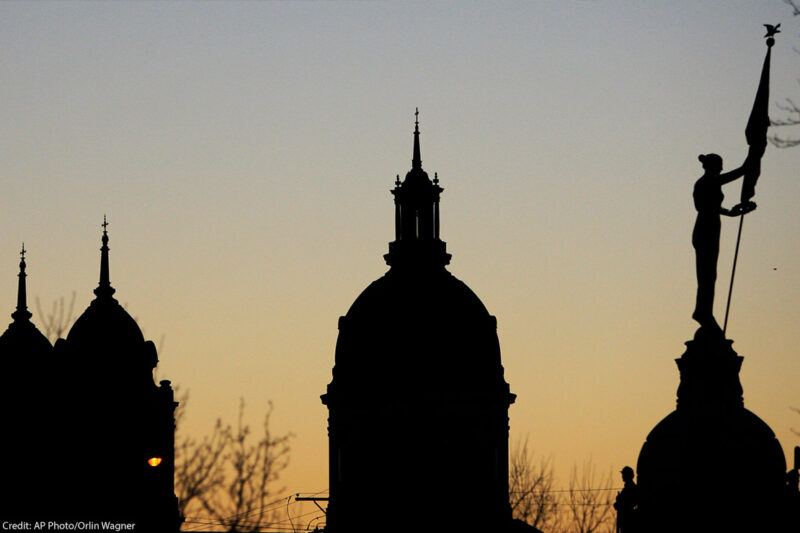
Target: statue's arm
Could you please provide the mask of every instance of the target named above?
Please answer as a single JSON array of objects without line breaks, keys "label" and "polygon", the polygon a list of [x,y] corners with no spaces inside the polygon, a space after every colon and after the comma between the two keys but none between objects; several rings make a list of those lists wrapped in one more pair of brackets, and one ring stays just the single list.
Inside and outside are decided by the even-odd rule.
[{"label": "statue's arm", "polygon": [[736,217],[753,211],[756,207],[755,203],[751,202],[741,203],[734,206],[733,208],[729,209],[720,206],[720,214],[731,217]]},{"label": "statue's arm", "polygon": [[743,165],[733,170],[726,173],[720,174],[719,178],[722,185],[729,183],[743,176],[747,169],[747,165],[743,163]]}]

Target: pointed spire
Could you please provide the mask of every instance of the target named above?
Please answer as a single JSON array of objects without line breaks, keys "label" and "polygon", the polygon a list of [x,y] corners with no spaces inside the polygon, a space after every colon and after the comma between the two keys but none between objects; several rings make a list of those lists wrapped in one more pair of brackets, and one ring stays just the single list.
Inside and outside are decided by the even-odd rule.
[{"label": "pointed spire", "polygon": [[443,190],[439,185],[438,174],[434,174],[434,182],[430,180],[427,173],[422,169],[422,165],[419,135],[419,109],[415,108],[415,120],[412,167],[406,175],[405,180],[401,183],[398,175],[392,193],[395,205],[395,240],[389,244],[389,253],[383,256],[389,266],[414,263],[431,263],[443,266],[449,263],[450,255],[446,251],[445,243],[440,239],[439,206],[439,197]]},{"label": "pointed spire", "polygon": [[26,265],[25,260],[25,255],[26,251],[23,242],[20,254],[21,259],[19,265],[20,271],[18,275],[19,279],[18,286],[18,295],[16,311],[11,316],[16,321],[26,321],[30,319],[32,315],[27,309],[26,296],[26,284],[25,279],[27,275],[25,272]]},{"label": "pointed spire", "polygon": [[93,292],[99,297],[110,297],[114,294],[115,290],[110,284],[109,267],[109,258],[108,254],[109,250],[108,243],[109,240],[107,232],[108,223],[104,214],[103,231],[101,253],[101,261],[99,285]]},{"label": "pointed spire", "polygon": [[415,119],[414,142],[413,154],[412,163],[412,169],[422,169],[421,161],[419,135],[420,133],[418,128],[419,124],[418,118],[419,114],[418,108],[416,108],[415,113]]}]

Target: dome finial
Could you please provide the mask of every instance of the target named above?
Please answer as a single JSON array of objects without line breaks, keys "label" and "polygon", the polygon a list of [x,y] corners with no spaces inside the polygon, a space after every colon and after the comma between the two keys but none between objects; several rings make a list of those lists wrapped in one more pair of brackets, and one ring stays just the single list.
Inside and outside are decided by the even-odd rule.
[{"label": "dome finial", "polygon": [[101,263],[99,285],[93,292],[99,297],[106,296],[110,297],[116,290],[110,286],[109,263],[109,258],[108,254],[109,250],[108,243],[109,240],[107,230],[108,224],[105,213],[104,215],[104,221],[102,225],[103,229],[101,253]]},{"label": "dome finial", "polygon": [[11,316],[16,321],[26,321],[31,318],[32,314],[27,310],[26,293],[26,284],[25,279],[27,275],[25,272],[26,265],[25,260],[25,256],[26,250],[23,242],[20,254],[21,259],[19,265],[20,271],[18,275],[19,279],[18,286],[18,297],[16,310]]},{"label": "dome finial", "polygon": [[412,163],[412,169],[422,169],[421,162],[419,136],[420,133],[418,128],[419,124],[418,118],[419,114],[419,110],[416,107],[415,114],[415,119],[414,142],[413,154]]}]

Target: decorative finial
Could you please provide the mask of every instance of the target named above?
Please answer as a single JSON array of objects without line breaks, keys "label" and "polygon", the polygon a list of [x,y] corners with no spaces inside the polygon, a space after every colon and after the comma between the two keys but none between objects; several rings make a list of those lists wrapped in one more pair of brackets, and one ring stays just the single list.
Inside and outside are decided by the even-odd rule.
[{"label": "decorative finial", "polygon": [[433,183],[434,185],[438,185],[439,182],[438,177],[438,172],[435,172],[434,174],[434,178]]},{"label": "decorative finial", "polygon": [[26,294],[26,284],[25,279],[27,275],[25,272],[26,265],[25,260],[25,256],[26,250],[23,243],[21,248],[20,255],[21,259],[19,265],[20,271],[18,275],[19,280],[18,285],[18,299],[15,312],[11,316],[16,321],[26,321],[30,319],[32,315],[27,309]]},{"label": "decorative finial", "polygon": [[772,47],[775,43],[774,37],[776,34],[781,32],[779,28],[781,24],[779,23],[776,25],[764,24],[766,29],[766,33],[763,37],[767,39],[766,43],[768,47]]},{"label": "decorative finial", "polygon": [[781,32],[779,28],[780,28],[781,24],[779,23],[776,25],[764,24],[765,28],[767,29],[767,33],[764,36],[765,38],[774,37],[776,34]]},{"label": "decorative finial", "polygon": [[398,188],[401,184],[399,177],[399,174],[397,174],[395,184]]},{"label": "decorative finial", "polygon": [[419,111],[416,107],[415,114],[414,145],[412,163],[412,169],[422,169],[421,162],[419,137],[419,133],[420,134],[418,126],[419,126],[418,115],[419,117]]},{"label": "decorative finial", "polygon": [[110,284],[109,265],[109,250],[108,243],[109,239],[107,231],[108,223],[105,213],[103,223],[101,226],[103,229],[101,253],[101,260],[100,277],[98,287],[93,291],[98,297],[107,296],[109,297],[114,294],[115,290]]}]

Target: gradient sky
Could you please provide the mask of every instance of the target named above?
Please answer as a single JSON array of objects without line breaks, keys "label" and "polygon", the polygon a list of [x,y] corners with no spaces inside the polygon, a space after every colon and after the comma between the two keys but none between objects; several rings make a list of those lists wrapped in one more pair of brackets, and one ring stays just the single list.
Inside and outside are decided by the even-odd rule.
[{"label": "gradient sky", "polygon": [[[393,235],[392,183],[410,168],[414,107],[419,106],[423,167],[442,181],[442,236],[453,256],[450,270],[473,289],[496,317],[506,377],[518,398],[510,410],[512,439],[528,437],[536,455],[555,457],[559,480],[566,482],[571,465],[591,458],[601,472],[634,464],[648,431],[674,408],[679,373],[674,362],[694,332],[694,259],[690,238],[694,217],[691,188],[702,172],[697,154],[719,152],[728,170],[741,163],[747,150],[743,134],[764,56],[763,23],[783,23],[772,60],[772,116],[781,116],[775,104],[800,93],[800,21],[782,1],[723,2],[255,2],[0,2],[0,267],[1,307],[14,311],[19,243],[28,247],[28,294],[46,304],[76,291],[78,312],[87,307],[98,280],[101,219],[109,215],[111,283],[148,338],[163,341],[159,375],[192,392],[185,432],[208,433],[218,415],[233,421],[240,396],[246,400],[249,421],[257,424],[272,399],[274,432],[295,432],[290,467],[281,478],[289,493],[327,489],[327,411],[318,398],[331,378],[338,319],[367,285],[388,270],[381,257]],[[755,213],[746,217],[728,333],[744,361],[741,376],[746,406],[770,424],[788,453],[800,440],[790,429],[800,427],[798,386],[800,334],[800,151],[769,148],[764,158]],[[724,219],[716,314],[722,319],[737,226],[735,219]],[[738,199],[739,184],[726,186],[728,207]]]}]

